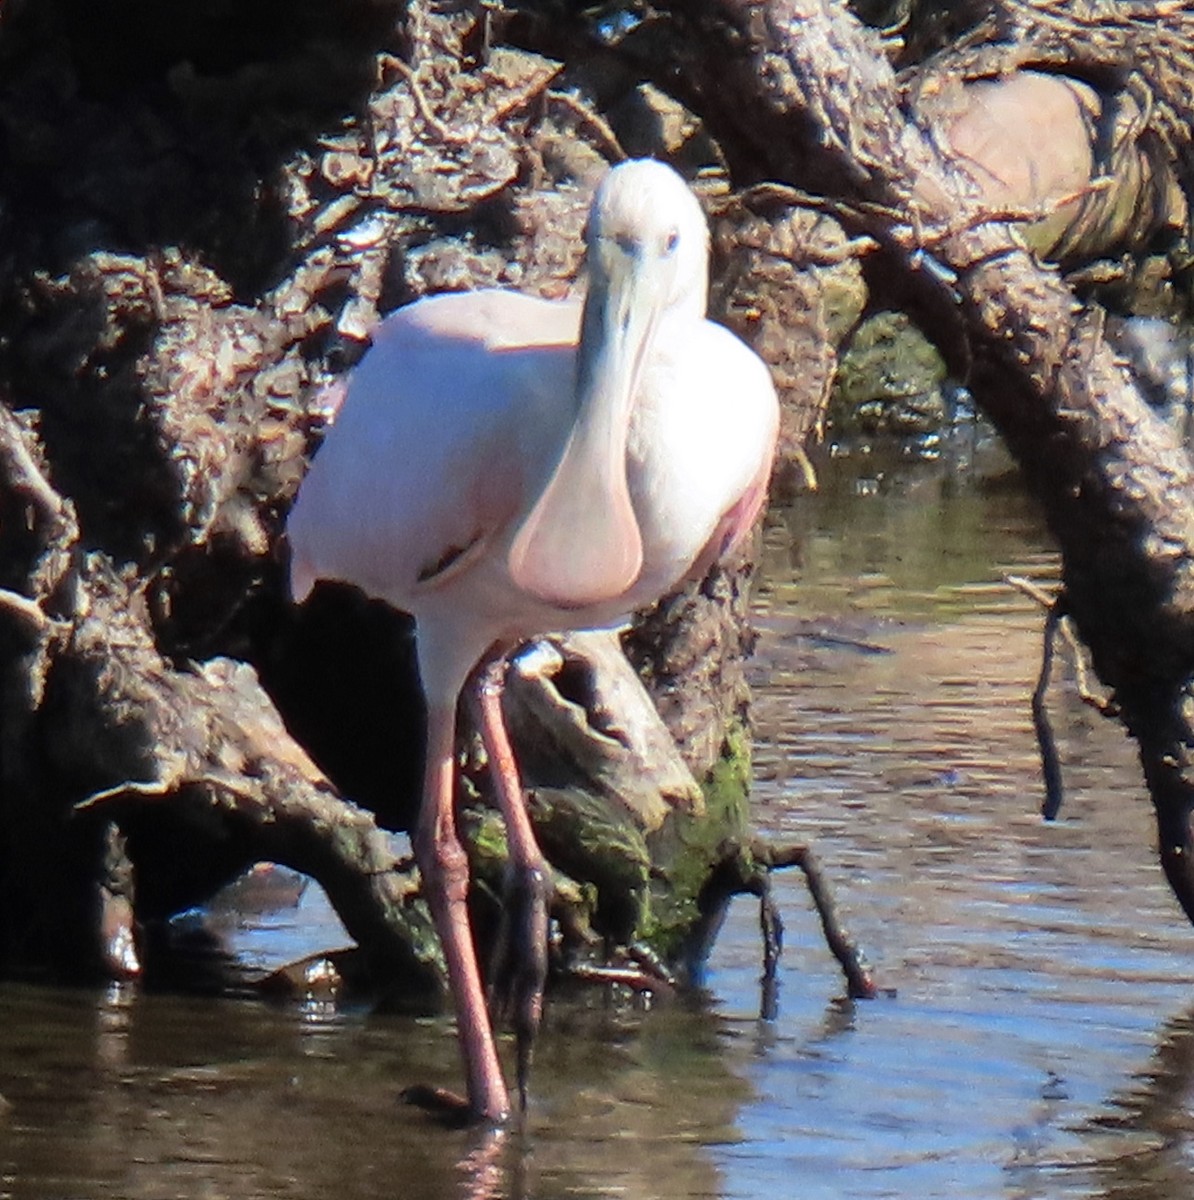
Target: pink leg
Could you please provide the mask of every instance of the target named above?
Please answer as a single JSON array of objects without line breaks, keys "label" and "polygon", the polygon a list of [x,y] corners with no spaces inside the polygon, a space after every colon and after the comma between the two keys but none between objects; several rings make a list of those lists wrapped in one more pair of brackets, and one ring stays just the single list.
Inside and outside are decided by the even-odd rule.
[{"label": "pink leg", "polygon": [[443,948],[457,1020],[457,1032],[466,1073],[470,1108],[478,1117],[501,1121],[509,1115],[509,1101],[496,1050],[477,963],[466,905],[469,880],[468,860],[458,838],[454,810],[454,773],[455,711],[450,707],[432,705],[428,711],[427,756],[424,792],[414,844],[423,880],[423,886]]},{"label": "pink leg", "polygon": [[526,1110],[528,1077],[533,1044],[541,1020],[547,965],[549,874],[529,818],[515,760],[505,726],[501,702],[507,663],[501,656],[487,663],[480,673],[478,690],[482,737],[489,760],[490,770],[506,829],[509,863],[504,898],[504,926],[492,972],[494,1009],[511,1017],[516,1036],[518,1085],[521,1109]]}]

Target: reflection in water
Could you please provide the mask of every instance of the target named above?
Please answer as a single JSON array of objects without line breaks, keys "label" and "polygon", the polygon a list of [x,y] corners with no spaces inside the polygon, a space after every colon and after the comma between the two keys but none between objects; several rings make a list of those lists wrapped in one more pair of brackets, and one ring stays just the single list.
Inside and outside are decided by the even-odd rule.
[{"label": "reflection in water", "polygon": [[1089,1121],[1090,1141],[1103,1149],[1094,1172],[1100,1195],[1146,1200],[1169,1200],[1188,1193],[1194,1162],[1194,1009],[1187,1010],[1164,1025],[1150,1061],[1115,1099],[1111,1109]]},{"label": "reflection in water", "polygon": [[454,1078],[456,1048],[445,1023],[350,1014],[308,1027],[298,1009],[277,1010],[251,1001],[195,1001],[159,995],[105,997],[11,986],[0,992],[0,1061],[9,1111],[1,1129],[0,1168],[9,1194],[52,1197],[285,1196],[405,1197],[486,1200],[491,1197],[718,1195],[722,1180],[706,1143],[735,1137],[734,1119],[749,1091],[729,1069],[716,1026],[705,1009],[679,1006],[657,1013],[596,1001],[567,1005],[542,1047],[535,1107],[526,1131],[446,1130],[396,1099],[402,1080]]},{"label": "reflection in water", "polygon": [[[849,1002],[797,873],[775,880],[787,930],[774,1020],[759,1020],[757,904],[735,904],[709,966],[709,996],[647,1009],[599,994],[553,1000],[538,1055],[528,1127],[502,1132],[443,1129],[396,1099],[408,1082],[455,1083],[457,1053],[448,1023],[332,1007],[203,1000],[117,989],[106,995],[5,986],[0,1001],[0,1194],[27,1197],[403,1197],[411,1200],[594,1197],[866,1197],[1160,1200],[1194,1194],[1194,941],[1155,864],[1153,827],[1130,744],[1056,681],[1050,699],[1068,790],[1060,821],[1045,824],[1027,702],[1039,657],[1040,613],[999,581],[1004,569],[1047,579],[1056,568],[1030,510],[1013,494],[952,493],[940,479],[860,488],[828,477],[825,490],[767,530],[767,581],[759,596],[757,822],[774,837],[814,841],[850,924],[894,997]],[[292,919],[264,931],[259,949],[302,953]]]}]

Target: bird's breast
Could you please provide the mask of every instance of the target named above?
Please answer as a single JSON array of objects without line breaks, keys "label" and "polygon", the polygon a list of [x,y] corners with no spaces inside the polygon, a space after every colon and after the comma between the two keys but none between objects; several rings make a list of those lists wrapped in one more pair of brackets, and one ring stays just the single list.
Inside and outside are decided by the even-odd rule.
[{"label": "bird's breast", "polygon": [[682,337],[665,338],[645,369],[628,441],[628,482],[644,545],[644,570],[636,590],[667,589],[679,582],[708,544],[722,520],[766,470],[773,453],[778,419],[778,404],[770,375],[762,361],[728,330],[704,320]]}]

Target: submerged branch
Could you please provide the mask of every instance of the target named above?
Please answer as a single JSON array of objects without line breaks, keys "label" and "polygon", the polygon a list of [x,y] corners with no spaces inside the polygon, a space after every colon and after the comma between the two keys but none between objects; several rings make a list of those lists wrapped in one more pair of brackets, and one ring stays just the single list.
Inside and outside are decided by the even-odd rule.
[{"label": "submerged branch", "polygon": [[829,948],[841,966],[847,981],[850,996],[856,998],[874,998],[879,990],[873,979],[865,956],[841,921],[830,883],[815,854],[809,846],[795,843],[778,845],[757,838],[750,846],[751,856],[767,871],[796,866],[803,872]]}]

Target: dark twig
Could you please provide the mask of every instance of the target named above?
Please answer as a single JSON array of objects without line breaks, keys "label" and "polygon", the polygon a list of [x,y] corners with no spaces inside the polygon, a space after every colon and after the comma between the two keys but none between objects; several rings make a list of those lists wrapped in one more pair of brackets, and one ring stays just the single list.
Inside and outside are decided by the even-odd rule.
[{"label": "dark twig", "polygon": [[784,928],[781,914],[774,897],[770,874],[763,874],[763,883],[760,896],[760,924],[764,953],[764,970],[762,978],[761,1017],[765,1020],[775,1020],[778,1010],[778,964],[782,954]]},{"label": "dark twig", "polygon": [[547,93],[548,102],[563,109],[578,122],[581,127],[595,137],[600,151],[608,156],[612,162],[623,162],[629,157],[613,129],[597,112],[593,111],[568,92],[554,90]]},{"label": "dark twig", "polygon": [[1059,814],[1063,798],[1063,785],[1060,759],[1048,714],[1045,700],[1050,679],[1056,632],[1064,611],[1056,601],[1048,609],[1042,639],[1042,660],[1040,670],[1031,701],[1033,724],[1041,760],[1042,774],[1045,792],[1041,810],[1043,819],[1053,821]]},{"label": "dark twig", "polygon": [[764,883],[760,897],[760,927],[764,952],[764,982],[774,979],[782,953],[784,928],[781,914],[774,898],[769,874],[764,877]]},{"label": "dark twig", "polygon": [[[1041,810],[1043,818],[1048,821],[1055,820],[1060,811],[1064,794],[1060,759],[1046,705],[1046,697],[1051,675],[1056,636],[1064,616],[1064,607],[1061,593],[1050,595],[1031,581],[1019,576],[1006,575],[1005,581],[1046,608],[1046,618],[1042,636],[1042,656],[1041,667],[1031,700],[1031,709],[1034,729],[1041,761],[1044,793]],[[1071,645],[1075,653],[1075,662],[1081,662],[1081,656],[1077,646],[1073,643],[1071,634]]]},{"label": "dark twig", "polygon": [[757,840],[751,844],[751,855],[769,870],[795,866],[802,870],[821,923],[827,944],[841,966],[846,978],[850,996],[854,998],[873,998],[878,992],[865,957],[845,928],[840,920],[829,882],[811,848],[800,844],[773,846],[764,841]]},{"label": "dark twig", "polygon": [[47,520],[57,525],[69,519],[67,506],[35,460],[27,444],[25,434],[16,417],[0,402],[0,480],[9,488],[22,495],[38,509]]},{"label": "dark twig", "polygon": [[10,613],[35,633],[42,633],[52,627],[52,621],[46,615],[37,602],[8,589],[0,589],[0,608]]},{"label": "dark twig", "polygon": [[1008,574],[1004,577],[1006,582],[1041,605],[1047,611],[1043,633],[1041,669],[1032,695],[1031,708],[1034,728],[1041,760],[1045,793],[1041,808],[1043,819],[1052,821],[1059,815],[1064,792],[1060,759],[1046,705],[1046,696],[1051,677],[1056,638],[1059,633],[1070,648],[1074,667],[1076,688],[1080,699],[1105,717],[1117,717],[1119,710],[1114,701],[1097,696],[1090,690],[1084,652],[1068,619],[1065,594],[1062,590],[1052,595],[1027,578]]}]

